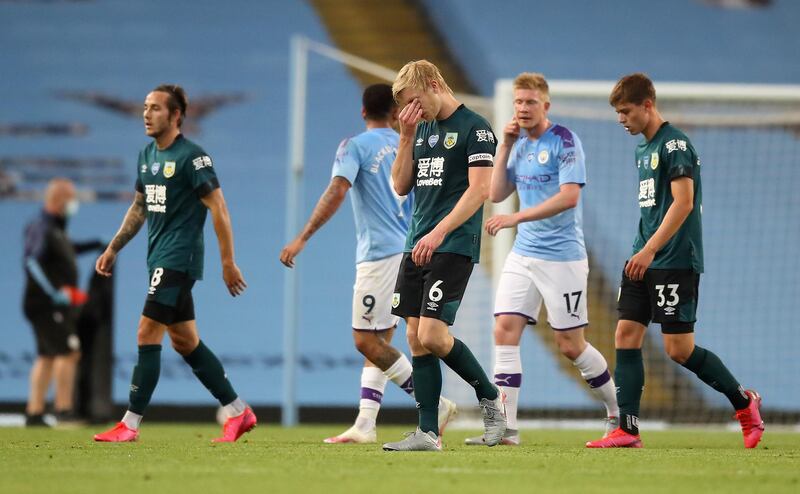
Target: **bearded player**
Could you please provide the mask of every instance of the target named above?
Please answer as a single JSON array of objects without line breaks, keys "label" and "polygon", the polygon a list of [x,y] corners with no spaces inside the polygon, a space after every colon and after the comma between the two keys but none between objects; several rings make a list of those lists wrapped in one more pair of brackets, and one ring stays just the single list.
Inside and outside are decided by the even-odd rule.
[{"label": "bearded player", "polygon": [[199,338],[191,290],[196,281],[202,279],[204,250],[203,231],[206,215],[210,211],[219,246],[224,280],[230,294],[235,297],[244,291],[246,283],[234,259],[233,236],[229,214],[211,159],[202,148],[182,136],[180,129],[186,114],[188,100],[183,89],[176,85],[160,85],[146,96],[143,115],[146,133],[154,140],[139,153],[135,197],[118,232],[96,263],[96,272],[108,276],[119,252],[138,232],[146,220],[148,225],[148,264],[150,284],[137,332],[138,360],[133,372],[128,409],[120,422],[112,429],[94,436],[96,442],[125,442],[137,440],[142,419],[159,378],[162,340],[167,333],[173,347],[191,367],[195,375],[220,403],[228,417],[223,428],[223,434],[214,442],[232,442],[257,425],[256,415],[236,394],[218,358]]}]

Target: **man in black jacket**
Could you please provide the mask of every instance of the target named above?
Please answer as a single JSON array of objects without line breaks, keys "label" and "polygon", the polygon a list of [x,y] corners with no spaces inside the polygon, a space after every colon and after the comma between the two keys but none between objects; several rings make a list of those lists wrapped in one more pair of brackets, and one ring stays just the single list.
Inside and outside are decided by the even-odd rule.
[{"label": "man in black jacket", "polygon": [[34,330],[37,344],[37,357],[31,370],[29,398],[26,409],[26,425],[45,425],[43,418],[45,399],[51,380],[55,380],[54,409],[59,420],[67,420],[72,412],[76,364],[80,357],[80,345],[76,329],[77,307],[86,301],[86,294],[77,288],[78,280],[76,254],[103,247],[100,241],[74,243],[67,237],[66,229],[67,219],[76,212],[78,203],[73,183],[67,179],[52,179],[46,188],[43,211],[25,227],[24,264],[26,275],[23,309]]}]

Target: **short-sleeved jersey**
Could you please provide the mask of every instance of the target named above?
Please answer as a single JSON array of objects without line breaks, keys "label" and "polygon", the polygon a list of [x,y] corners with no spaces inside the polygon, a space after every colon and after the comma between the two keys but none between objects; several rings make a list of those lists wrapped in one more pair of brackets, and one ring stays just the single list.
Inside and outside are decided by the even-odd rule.
[{"label": "short-sleeved jersey", "polygon": [[402,198],[395,193],[391,180],[391,167],[396,156],[399,136],[392,128],[376,128],[364,132],[350,139],[346,139],[339,145],[332,171],[332,177],[340,176],[346,179],[352,186],[351,202],[353,209],[357,239],[356,263],[378,260],[403,252],[411,216],[413,193]]},{"label": "short-sleeved jersey", "polygon": [[694,196],[693,209],[674,236],[658,251],[650,268],[655,269],[691,269],[698,273],[703,273],[703,252],[701,219],[702,209],[702,192],[700,170],[700,161],[694,148],[686,135],[679,129],[665,121],[651,140],[642,142],[637,146],[635,154],[639,175],[638,199],[641,216],[638,230],[633,247],[634,254],[640,251],[662,223],[667,212],[673,201],[671,190],[671,180],[681,177],[688,177],[693,180]]},{"label": "short-sleeved jersey", "polygon": [[168,148],[159,151],[154,140],[139,153],[136,186],[136,190],[145,195],[148,230],[148,252],[147,261],[149,271],[161,267],[188,273],[192,279],[202,279],[204,250],[203,229],[208,209],[201,201],[202,197],[219,187],[212,160],[201,147],[179,135]]},{"label": "short-sleeved jersey", "polygon": [[[585,155],[578,136],[563,126],[553,124],[537,139],[530,139],[524,131],[513,145],[507,165],[508,178],[515,186],[519,197],[521,210],[536,206],[558,193],[561,185],[572,183],[584,186],[586,182]],[[586,253],[582,223],[582,200],[574,207],[551,217],[536,221],[520,223],[513,249],[517,254],[552,261],[575,261],[585,259]]]},{"label": "short-sleeved jersey", "polygon": [[[460,104],[452,115],[445,119],[418,123],[413,150],[415,203],[411,226],[407,238],[405,251],[410,252],[419,240],[428,233],[451,211],[469,186],[468,171],[471,166],[492,166],[497,142],[490,126],[484,118]],[[436,251],[460,254],[470,257],[474,263],[479,262],[483,205],[468,220],[446,236],[444,241]]]}]

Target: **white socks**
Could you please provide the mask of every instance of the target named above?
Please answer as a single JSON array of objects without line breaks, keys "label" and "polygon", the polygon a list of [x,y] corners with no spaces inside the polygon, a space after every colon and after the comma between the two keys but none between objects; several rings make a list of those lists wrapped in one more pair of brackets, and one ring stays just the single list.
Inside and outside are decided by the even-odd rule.
[{"label": "white socks", "polygon": [[[234,417],[240,415],[246,410],[246,405],[238,396],[234,401],[229,404],[222,407],[226,417]],[[142,421],[143,416],[127,410],[124,415],[121,421],[130,429],[134,430],[138,430]]]},{"label": "white socks", "polygon": [[[495,345],[495,352],[494,383],[499,386],[506,395],[506,408],[508,424],[508,429],[518,430],[517,415],[520,389],[522,377],[522,369],[520,353],[520,347],[513,345]],[[608,416],[619,416],[619,408],[617,402],[615,384],[608,370],[607,362],[601,353],[591,345],[587,343],[587,347],[573,362],[580,372],[582,377],[589,385],[593,394],[604,403]]]},{"label": "white socks", "polygon": [[602,354],[590,344],[587,343],[586,349],[573,361],[573,365],[578,368],[582,377],[589,385],[593,394],[605,404],[608,416],[619,417],[619,408],[617,402],[615,384],[608,370],[608,366],[606,361]]},{"label": "white socks", "polygon": [[375,428],[377,415],[380,408],[384,390],[387,382],[387,378],[382,370],[376,367],[364,367],[362,371],[361,380],[361,397],[359,407],[359,414],[354,425],[362,432],[368,432]]},{"label": "white socks", "polygon": [[394,364],[391,365],[384,373],[387,378],[396,384],[407,393],[413,396],[412,364],[411,363],[405,354],[401,353],[401,355]]},{"label": "white socks", "polygon": [[506,401],[507,425],[508,429],[518,430],[517,421],[517,413],[522,374],[522,370],[520,352],[520,347],[516,345],[497,345],[495,348],[495,354],[494,381],[506,395]]},{"label": "white socks", "polygon": [[143,416],[135,413],[129,410],[125,412],[125,413],[121,421],[130,429],[134,430],[138,430],[140,426]]},{"label": "white socks", "polygon": [[223,406],[223,410],[227,417],[235,417],[245,412],[246,405],[238,396],[234,401],[228,404]]}]

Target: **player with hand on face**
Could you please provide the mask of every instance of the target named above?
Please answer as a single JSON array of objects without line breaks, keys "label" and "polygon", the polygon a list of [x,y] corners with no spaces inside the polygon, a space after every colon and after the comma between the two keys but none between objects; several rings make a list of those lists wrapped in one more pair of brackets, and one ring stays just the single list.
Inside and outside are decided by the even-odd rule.
[{"label": "player with hand on face", "polygon": [[664,348],[670,358],[695,374],[705,383],[726,396],[735,410],[742,429],[745,448],[754,448],[760,441],[764,428],[760,413],[761,397],[754,391],[745,391],[716,354],[695,344],[694,331],[699,290],[700,275],[703,271],[702,196],[700,160],[690,140],[682,131],[663,119],[656,105],[656,93],[652,82],[645,74],[635,73],[621,78],[612,90],[608,101],[618,114],[618,121],[629,134],[645,137],[634,150],[639,177],[638,199],[640,210],[640,220],[633,246],[633,254],[624,266],[618,302],[619,319],[615,334],[616,360],[615,378],[620,409],[620,427],[604,438],[586,443],[589,448],[642,447],[639,431],[639,408],[645,376],[641,350],[647,327],[651,321],[660,323]]},{"label": "player with hand on face", "polygon": [[419,418],[418,428],[401,441],[383,445],[386,451],[441,451],[440,432],[437,425],[437,411],[442,385],[440,359],[474,388],[483,416],[487,445],[492,446],[500,442],[506,428],[505,407],[502,393],[489,379],[468,347],[449,332],[448,326],[452,325],[474,265],[479,261],[483,202],[488,198],[496,142],[488,122],[458,102],[435,65],[423,60],[408,63],[400,70],[391,90],[402,109],[399,116],[400,140],[391,173],[395,189],[400,196],[414,192],[414,209],[394,292],[392,313],[406,319],[408,344],[412,352],[413,377]]},{"label": "player with hand on face", "polygon": [[146,220],[148,225],[148,264],[150,284],[137,332],[138,358],[131,381],[128,409],[121,422],[111,429],[94,436],[95,441],[108,442],[136,441],[142,418],[159,378],[162,341],[165,333],[169,335],[173,347],[191,367],[195,375],[220,403],[228,417],[221,437],[214,442],[233,442],[256,425],[256,416],[235,392],[218,358],[199,338],[191,290],[196,281],[202,279],[204,251],[203,231],[206,215],[210,211],[219,246],[224,282],[230,294],[235,297],[244,291],[246,283],[235,261],[232,228],[226,203],[211,159],[202,148],[185,138],[179,131],[189,104],[184,90],[178,85],[160,85],[145,98],[143,115],[146,134],[154,140],[138,154],[135,197],[118,232],[95,264],[98,274],[108,276],[119,252],[138,232]]},{"label": "player with hand on face", "polygon": [[[490,198],[495,203],[503,201],[516,191],[520,201],[520,210],[512,214],[494,216],[485,223],[486,232],[493,236],[503,229],[518,226],[515,243],[505,262],[497,291],[495,305],[495,383],[507,394],[508,427],[502,444],[518,445],[520,441],[516,416],[522,373],[519,343],[526,324],[535,324],[543,302],[559,349],[577,368],[593,394],[605,404],[609,432],[618,426],[618,410],[614,385],[604,356],[585,340],[584,333],[588,324],[587,293],[588,262],[582,227],[581,189],[586,185],[585,157],[579,137],[567,128],[551,122],[547,116],[550,106],[549,86],[542,74],[522,73],[514,81],[514,118],[505,126],[503,143],[499,147],[493,171]],[[486,444],[483,437],[466,439],[468,445]]]}]

